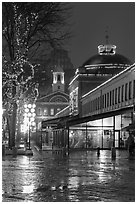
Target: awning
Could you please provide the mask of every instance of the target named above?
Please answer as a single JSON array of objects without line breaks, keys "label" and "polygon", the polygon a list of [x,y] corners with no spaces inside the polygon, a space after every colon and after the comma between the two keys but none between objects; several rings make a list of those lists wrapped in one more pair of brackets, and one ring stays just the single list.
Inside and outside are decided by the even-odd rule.
[{"label": "awning", "polygon": [[133,109],[133,107],[131,106],[118,110],[116,110],[98,114],[90,116],[80,117],[79,115],[73,116],[69,115],[57,118],[47,120],[43,121],[42,122],[42,129],[47,128],[49,126],[55,128],[67,128],[71,126],[92,121],[105,118],[114,116],[119,115],[125,113],[125,111],[132,111]]},{"label": "awning", "polygon": [[122,131],[135,131],[135,124],[133,123],[131,124],[130,124],[127,126],[122,128]]},{"label": "awning", "polygon": [[42,129],[47,128],[49,126],[55,128],[65,127],[66,126],[66,122],[69,120],[70,116],[70,115],[62,117],[46,120],[44,121],[42,121]]}]

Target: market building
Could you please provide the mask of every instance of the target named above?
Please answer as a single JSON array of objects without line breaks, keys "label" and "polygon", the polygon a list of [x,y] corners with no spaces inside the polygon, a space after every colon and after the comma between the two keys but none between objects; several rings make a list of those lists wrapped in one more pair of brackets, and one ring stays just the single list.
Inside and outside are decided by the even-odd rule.
[{"label": "market building", "polygon": [[134,133],[134,103],[135,77],[134,70],[135,68],[131,61],[122,55],[116,53],[116,45],[98,45],[98,55],[93,56],[77,69],[74,76],[69,85],[69,106],[58,113],[54,119],[42,122],[42,128],[49,128],[53,135],[53,146],[63,147],[67,147],[70,149],[76,149],[80,148],[85,149],[93,149],[99,147],[102,149],[109,149],[113,147],[120,148],[125,148],[125,142],[129,133],[129,127]]}]

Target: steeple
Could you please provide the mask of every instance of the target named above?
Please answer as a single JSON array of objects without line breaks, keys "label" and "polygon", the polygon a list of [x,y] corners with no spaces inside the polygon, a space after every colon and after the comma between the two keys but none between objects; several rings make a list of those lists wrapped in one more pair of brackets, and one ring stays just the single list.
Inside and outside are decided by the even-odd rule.
[{"label": "steeple", "polygon": [[99,45],[98,48],[98,54],[101,55],[115,55],[116,53],[116,46],[109,43],[109,37],[108,30],[108,26],[107,26],[105,31],[106,35],[105,34],[106,44],[104,45]]},{"label": "steeple", "polygon": [[52,91],[54,92],[59,91],[64,92],[64,85],[65,87],[64,78],[64,72],[61,66],[55,66],[54,70],[53,71],[53,76]]},{"label": "steeple", "polygon": [[106,39],[106,45],[110,44],[109,43],[109,38],[108,29],[108,25],[106,28],[105,34],[106,33],[105,37]]}]

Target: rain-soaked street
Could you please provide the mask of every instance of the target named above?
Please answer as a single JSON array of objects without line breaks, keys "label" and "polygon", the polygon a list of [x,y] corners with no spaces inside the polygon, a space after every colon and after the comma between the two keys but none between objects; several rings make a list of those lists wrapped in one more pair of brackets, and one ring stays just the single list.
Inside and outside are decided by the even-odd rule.
[{"label": "rain-soaked street", "polygon": [[131,202],[135,201],[135,159],[129,159],[126,151],[117,151],[117,156],[115,160],[111,160],[111,151],[104,150],[100,151],[100,157],[97,157],[96,151],[85,151],[71,152],[69,156],[63,158],[61,155],[52,154],[51,151],[47,152],[46,151],[41,154],[35,149],[33,156],[24,156],[18,155],[17,157],[7,156],[3,157],[2,181],[3,179],[2,188],[2,197],[4,202],[50,202],[54,201],[61,202],[77,201],[84,202],[88,201],[93,202],[99,201],[106,202]]}]

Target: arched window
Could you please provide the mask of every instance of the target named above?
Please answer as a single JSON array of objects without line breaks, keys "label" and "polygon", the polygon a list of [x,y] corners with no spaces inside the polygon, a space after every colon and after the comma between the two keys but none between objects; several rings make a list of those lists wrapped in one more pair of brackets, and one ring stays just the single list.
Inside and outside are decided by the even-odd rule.
[{"label": "arched window", "polygon": [[51,108],[50,111],[50,115],[54,115],[54,108]]},{"label": "arched window", "polygon": [[38,116],[42,115],[42,109],[40,108],[37,109],[37,114]]},{"label": "arched window", "polygon": [[59,108],[57,108],[57,112],[58,112],[62,109]]},{"label": "arched window", "polygon": [[47,116],[48,114],[48,109],[46,108],[44,108],[44,115]]}]

